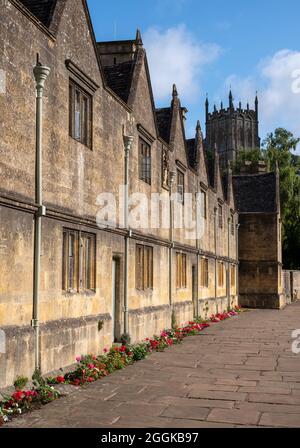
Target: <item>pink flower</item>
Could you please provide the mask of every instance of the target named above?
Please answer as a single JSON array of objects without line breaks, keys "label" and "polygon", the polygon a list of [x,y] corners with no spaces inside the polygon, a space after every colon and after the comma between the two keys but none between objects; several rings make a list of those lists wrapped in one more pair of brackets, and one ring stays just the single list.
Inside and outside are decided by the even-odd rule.
[{"label": "pink flower", "polygon": [[76,357],[76,361],[79,362],[81,361],[81,356],[77,356],[79,357]]},{"label": "pink flower", "polygon": [[102,351],[105,353],[109,352],[108,351],[108,349],[106,348]]},{"label": "pink flower", "polygon": [[88,364],[88,368],[91,370],[93,370],[95,367],[95,365],[93,364]]}]

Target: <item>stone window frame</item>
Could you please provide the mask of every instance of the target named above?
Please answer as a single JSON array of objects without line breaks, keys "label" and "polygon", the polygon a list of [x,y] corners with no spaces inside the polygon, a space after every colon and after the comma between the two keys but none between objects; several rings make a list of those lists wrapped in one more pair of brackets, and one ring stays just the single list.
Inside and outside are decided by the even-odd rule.
[{"label": "stone window frame", "polygon": [[187,255],[181,252],[177,252],[176,255],[176,288],[179,289],[187,289]]},{"label": "stone window frame", "polygon": [[[93,121],[92,117],[93,103],[93,97],[71,78],[69,80],[69,134],[73,139],[82,144],[88,148],[92,150],[92,141]],[[79,100],[79,128],[80,135],[76,136],[76,110],[77,96]]]},{"label": "stone window frame", "polygon": [[185,175],[182,169],[177,168],[177,198],[178,202],[184,205],[185,183]]},{"label": "stone window frame", "polygon": [[136,266],[135,270],[136,284],[136,289],[139,291],[149,291],[153,290],[153,247],[148,245],[136,244]]},{"label": "stone window frame", "polygon": [[209,262],[208,258],[201,258],[200,268],[201,272],[200,279],[200,286],[203,288],[208,288],[209,286]]},{"label": "stone window frame", "polygon": [[152,146],[149,140],[145,139],[143,136],[139,136],[138,143],[138,149],[139,171],[139,179],[151,186],[152,178]]},{"label": "stone window frame", "polygon": [[[207,218],[207,208],[208,203],[207,190],[206,190],[203,188],[200,189],[201,199],[201,217],[206,220]],[[204,203],[204,208],[203,205],[203,201]],[[203,200],[204,198],[204,202]]]},{"label": "stone window frame", "polygon": [[[96,268],[97,238],[96,234],[67,228],[63,228],[62,271],[62,287],[63,291],[74,294],[79,293],[96,293]],[[70,241],[72,241],[72,251],[70,251]],[[70,263],[70,258],[72,258],[72,270]]]},{"label": "stone window frame", "polygon": [[224,286],[224,263],[223,261],[219,261],[218,264],[218,287],[223,288]]},{"label": "stone window frame", "polygon": [[221,229],[223,229],[223,206],[220,204],[218,204],[218,227]]},{"label": "stone window frame", "polygon": [[[92,150],[93,148],[93,101],[95,93],[100,86],[86,74],[74,63],[70,59],[66,59],[65,64],[69,74],[69,136]],[[83,98],[87,100],[87,109],[86,118],[87,122],[86,129],[86,137],[84,142],[79,138],[75,138],[75,92],[77,89],[81,96],[80,105]]]}]

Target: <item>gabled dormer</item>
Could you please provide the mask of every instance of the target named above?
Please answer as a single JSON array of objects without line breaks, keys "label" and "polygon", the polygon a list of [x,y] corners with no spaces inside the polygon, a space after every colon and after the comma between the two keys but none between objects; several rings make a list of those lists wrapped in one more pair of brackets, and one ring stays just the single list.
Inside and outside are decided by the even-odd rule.
[{"label": "gabled dormer", "polygon": [[98,42],[97,47],[107,86],[125,102],[134,112],[137,123],[142,125],[155,139],[158,133],[155,110],[155,106],[146,51],[145,51],[140,31],[137,30],[135,39],[131,40],[104,42]]},{"label": "gabled dormer", "polygon": [[223,188],[226,201],[230,208],[233,210],[235,209],[235,204],[233,190],[232,170],[231,167],[230,162],[228,162],[227,167],[226,174],[225,172],[224,177]]},{"label": "gabled dormer", "polygon": [[218,151],[217,146],[215,146],[214,151],[214,172],[213,183],[213,187],[217,196],[218,200],[223,201],[225,200],[224,190],[223,189],[223,185],[220,168],[219,155]]},{"label": "gabled dormer", "polygon": [[204,148],[203,140],[203,136],[200,123],[198,119],[196,129],[195,138],[187,140],[187,146],[189,157],[189,163],[191,168],[195,170],[198,175],[200,179],[200,182],[204,188],[208,188],[209,184],[208,171],[206,154]]}]

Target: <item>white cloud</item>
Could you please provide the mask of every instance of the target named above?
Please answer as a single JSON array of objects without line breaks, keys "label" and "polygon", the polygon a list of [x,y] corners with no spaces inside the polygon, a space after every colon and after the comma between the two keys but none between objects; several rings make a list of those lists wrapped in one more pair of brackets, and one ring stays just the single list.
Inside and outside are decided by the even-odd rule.
[{"label": "white cloud", "polygon": [[296,134],[300,136],[300,52],[285,49],[277,52],[271,57],[266,58],[259,63],[252,74],[248,77],[244,78],[234,75],[232,75],[226,79],[223,92],[227,90],[230,83],[237,101],[240,97],[243,102],[250,101],[251,106],[255,95],[255,90],[259,90],[259,99],[261,131],[263,136],[268,132],[272,131],[277,127],[284,127]]},{"label": "white cloud", "polygon": [[176,84],[180,95],[183,100],[193,103],[198,100],[197,96],[200,90],[199,76],[205,66],[216,60],[220,53],[220,48],[214,44],[200,43],[196,42],[192,34],[188,31],[184,25],[181,25],[162,31],[156,28],[151,28],[147,30],[143,37],[144,42],[148,57],[154,94],[155,98],[159,101],[169,100],[172,90],[172,84]]}]

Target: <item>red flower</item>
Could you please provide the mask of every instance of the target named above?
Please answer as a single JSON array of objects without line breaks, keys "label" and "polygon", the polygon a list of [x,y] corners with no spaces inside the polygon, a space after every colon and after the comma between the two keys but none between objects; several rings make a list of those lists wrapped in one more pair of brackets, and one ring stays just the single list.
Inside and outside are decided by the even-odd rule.
[{"label": "red flower", "polygon": [[94,382],[94,379],[91,377],[90,376],[87,380],[87,382],[92,383],[90,382]]},{"label": "red flower", "polygon": [[62,376],[58,376],[56,379],[56,381],[60,384],[65,383],[65,378]]},{"label": "red flower", "polygon": [[12,396],[12,398],[16,401],[21,401],[23,397],[24,393],[22,391],[19,391],[15,392]]}]

